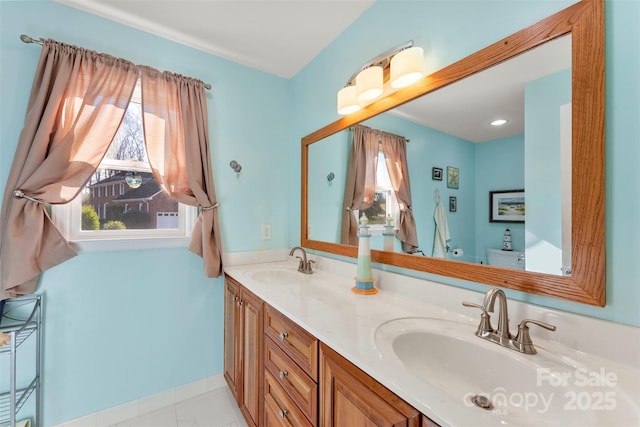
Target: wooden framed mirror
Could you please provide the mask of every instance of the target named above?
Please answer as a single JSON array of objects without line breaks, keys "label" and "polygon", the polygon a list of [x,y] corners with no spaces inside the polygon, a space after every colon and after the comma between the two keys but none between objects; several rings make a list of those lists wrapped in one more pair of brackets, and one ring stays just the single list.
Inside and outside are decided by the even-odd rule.
[{"label": "wooden framed mirror", "polygon": [[413,85],[389,94],[355,113],[330,124],[302,138],[302,176],[301,245],[305,248],[356,258],[357,247],[309,238],[309,160],[310,146],[350,127],[438,90],[566,35],[571,35],[571,206],[570,271],[562,275],[517,270],[454,260],[417,256],[396,252],[372,250],[372,262],[495,286],[598,306],[605,306],[605,161],[604,95],[605,87],[604,64],[604,2],[600,0],[583,0],[563,10],[466,57],[426,77]]}]

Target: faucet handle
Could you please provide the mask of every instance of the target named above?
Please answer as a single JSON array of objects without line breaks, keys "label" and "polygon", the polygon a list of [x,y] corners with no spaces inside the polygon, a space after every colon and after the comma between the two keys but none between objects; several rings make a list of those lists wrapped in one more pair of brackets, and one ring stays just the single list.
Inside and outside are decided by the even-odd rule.
[{"label": "faucet handle", "polygon": [[536,354],[537,352],[530,337],[528,323],[532,323],[551,331],[555,331],[556,327],[547,323],[531,319],[525,319],[521,321],[518,327],[518,332],[516,337],[514,341],[514,344],[519,347],[519,351],[528,354]]},{"label": "faucet handle", "polygon": [[304,267],[304,271],[302,271],[306,274],[312,274],[313,272],[311,264],[316,262],[313,260],[308,260],[305,266]]},{"label": "faucet handle", "polygon": [[524,319],[520,324],[518,328],[521,329],[528,329],[527,323],[532,323],[551,331],[555,331],[556,327],[547,323],[541,321],[530,319]]},{"label": "faucet handle", "polygon": [[465,301],[463,301],[462,304],[463,306],[477,308],[481,310],[486,312],[486,310],[483,306],[478,304]]},{"label": "faucet handle", "polygon": [[305,266],[305,264],[302,258],[303,257],[297,256],[295,257],[299,260],[298,271],[302,272],[304,270]]},{"label": "faucet handle", "polygon": [[482,311],[480,323],[476,331],[476,336],[483,336],[494,331],[491,325],[490,316],[487,311],[485,307],[481,305],[465,301],[463,301],[462,305],[468,307],[477,308]]}]

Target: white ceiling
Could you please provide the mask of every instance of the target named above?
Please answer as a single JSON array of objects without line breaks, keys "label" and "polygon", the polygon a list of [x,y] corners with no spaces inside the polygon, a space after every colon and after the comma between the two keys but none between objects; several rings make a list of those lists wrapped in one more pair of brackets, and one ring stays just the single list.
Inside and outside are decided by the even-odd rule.
[{"label": "white ceiling", "polygon": [[373,4],[374,0],[147,0],[53,0],[59,3],[75,8],[160,36],[259,70],[286,78],[292,78],[368,8]]},{"label": "white ceiling", "polygon": [[[484,71],[445,87],[395,109],[391,113],[471,142],[482,142],[504,138],[524,133],[524,87],[526,83],[571,67],[571,36],[566,36],[547,43]],[[507,124],[499,127],[491,126],[489,122],[500,118],[508,120]]]},{"label": "white ceiling", "polygon": [[[286,78],[292,78],[366,10],[373,4],[375,0],[53,0],[59,3],[91,13],[230,60],[259,70]],[[521,134],[524,130],[524,82],[570,67],[570,36],[549,43],[511,60],[397,108],[391,113],[475,143]],[[505,126],[496,128],[487,124],[495,118],[506,118],[511,121]]]}]

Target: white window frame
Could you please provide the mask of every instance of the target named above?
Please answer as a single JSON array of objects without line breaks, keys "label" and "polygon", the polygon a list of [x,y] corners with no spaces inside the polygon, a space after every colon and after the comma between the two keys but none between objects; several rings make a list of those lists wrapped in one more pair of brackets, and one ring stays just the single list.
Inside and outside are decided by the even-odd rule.
[{"label": "white window frame", "polygon": [[[82,192],[76,197],[71,202],[61,205],[52,205],[52,218],[55,224],[69,242],[73,243],[81,252],[138,249],[178,247],[188,246],[192,230],[197,218],[198,208],[178,203],[178,229],[108,230],[81,230],[82,212]],[[104,160],[99,167],[104,168],[122,170],[132,170],[128,167],[116,165],[121,161]],[[134,167],[133,170],[141,171],[149,171],[145,168]]]},{"label": "white window frame", "polygon": [[[82,191],[73,200],[65,204],[51,206],[52,218],[53,222],[69,242],[73,244],[80,252],[145,249],[158,248],[183,247],[189,244],[192,231],[197,219],[199,208],[178,203],[178,229],[108,230],[81,230],[82,214]],[[150,166],[146,163],[132,160],[121,160],[103,159],[99,166],[100,169],[112,169],[124,171],[151,172]],[[131,102],[141,102],[140,87],[140,81],[138,81]],[[119,194],[123,193],[124,188],[121,183]],[[96,188],[99,196],[101,186]],[[103,189],[108,192],[108,186]]]}]

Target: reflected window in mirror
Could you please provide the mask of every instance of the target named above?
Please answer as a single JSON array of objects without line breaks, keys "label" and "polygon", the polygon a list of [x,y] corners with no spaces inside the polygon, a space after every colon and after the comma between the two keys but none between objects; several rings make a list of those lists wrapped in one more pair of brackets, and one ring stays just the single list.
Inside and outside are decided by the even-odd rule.
[{"label": "reflected window in mirror", "polygon": [[374,197],[370,207],[359,211],[355,211],[357,217],[360,217],[363,212],[369,220],[370,231],[382,231],[388,217],[392,218],[393,224],[397,224],[399,217],[399,206],[393,190],[386,165],[384,154],[379,151],[377,159],[376,181]]}]

